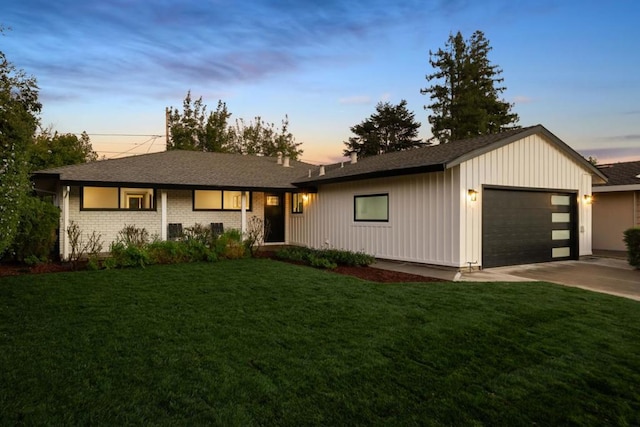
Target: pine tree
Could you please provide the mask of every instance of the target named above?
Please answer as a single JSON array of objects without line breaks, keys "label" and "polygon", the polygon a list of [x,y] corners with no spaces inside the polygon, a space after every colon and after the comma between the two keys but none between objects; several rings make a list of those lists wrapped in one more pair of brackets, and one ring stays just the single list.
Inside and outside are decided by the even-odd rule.
[{"label": "pine tree", "polygon": [[348,155],[352,152],[356,152],[359,158],[381,154],[389,152],[406,150],[424,145],[423,141],[417,138],[421,124],[415,121],[415,115],[407,109],[407,100],[402,100],[397,106],[387,102],[379,102],[376,107],[376,112],[362,122],[350,128],[351,132],[356,135],[344,143],[347,148],[343,151],[343,155]]},{"label": "pine tree", "polygon": [[510,110],[514,106],[499,98],[506,89],[502,84],[504,79],[500,77],[502,70],[496,65],[492,65],[488,57],[492,48],[482,32],[477,30],[466,42],[461,33],[450,36],[444,48],[434,53],[430,51],[429,62],[435,72],[426,76],[427,81],[436,81],[430,87],[420,90],[423,95],[429,94],[432,103],[424,107],[432,111],[428,118],[432,128],[433,139],[443,143],[486,134],[491,134],[517,127],[518,115]]}]

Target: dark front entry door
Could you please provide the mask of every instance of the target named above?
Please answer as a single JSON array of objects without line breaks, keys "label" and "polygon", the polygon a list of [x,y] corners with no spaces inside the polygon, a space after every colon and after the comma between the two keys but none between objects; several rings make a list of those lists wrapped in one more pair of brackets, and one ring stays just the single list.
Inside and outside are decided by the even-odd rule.
[{"label": "dark front entry door", "polygon": [[268,225],[269,234],[265,237],[265,242],[284,242],[285,238],[285,219],[284,198],[282,194],[278,194],[266,193],[265,195],[264,218],[266,227]]}]

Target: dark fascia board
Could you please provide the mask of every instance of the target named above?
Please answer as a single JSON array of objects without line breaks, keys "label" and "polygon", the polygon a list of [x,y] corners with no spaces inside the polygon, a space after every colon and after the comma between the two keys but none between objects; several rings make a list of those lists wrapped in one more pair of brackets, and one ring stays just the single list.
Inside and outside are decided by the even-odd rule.
[{"label": "dark fascia board", "polygon": [[60,185],[78,186],[120,187],[147,188],[175,190],[216,190],[239,191],[268,192],[285,192],[298,191],[297,187],[259,187],[255,186],[251,187],[243,186],[219,186],[213,185],[209,186],[201,185],[172,184],[160,183],[132,182],[114,182],[92,181],[61,180]]},{"label": "dark fascia board", "polygon": [[344,182],[358,181],[368,179],[400,176],[443,171],[447,168],[445,164],[436,164],[432,165],[422,166],[402,169],[396,169],[376,171],[355,175],[350,175],[332,178],[315,180],[316,181],[306,181],[302,183],[293,183],[293,184],[301,187],[306,186],[312,186],[316,188],[320,185]]},{"label": "dark fascia board", "polygon": [[607,182],[608,178],[596,167],[589,162],[583,157],[542,125],[539,124],[524,131],[498,141],[494,143],[469,152],[447,163],[446,167],[449,168],[459,165],[464,162],[486,153],[502,147],[529,136],[537,134],[542,134],[548,140],[554,144],[566,154],[580,164],[594,175]]}]

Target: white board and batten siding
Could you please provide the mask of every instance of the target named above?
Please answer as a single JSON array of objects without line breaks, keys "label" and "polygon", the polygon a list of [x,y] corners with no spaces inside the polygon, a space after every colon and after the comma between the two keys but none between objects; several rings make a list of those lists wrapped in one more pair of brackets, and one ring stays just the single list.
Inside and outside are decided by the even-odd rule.
[{"label": "white board and batten siding", "polygon": [[[439,172],[320,185],[317,194],[311,194],[305,203],[303,214],[291,214],[289,218],[288,243],[318,248],[325,247],[365,252],[380,258],[455,267],[480,266],[482,261],[482,186],[496,186],[558,190],[577,192],[579,224],[579,255],[591,255],[591,206],[582,203],[583,195],[591,193],[591,175],[584,167],[541,136],[533,135],[465,161],[443,172]],[[389,222],[354,222],[354,196],[389,194]],[[470,188],[478,191],[477,202],[468,200],[467,193]]]},{"label": "white board and batten siding", "polygon": [[[460,188],[456,169],[443,172],[364,180],[320,186],[317,194],[312,194],[304,206],[304,214],[291,214],[289,225],[289,243],[319,248],[326,247],[366,252],[379,258],[451,266],[459,266],[459,236]],[[372,195],[389,194],[389,222],[354,222],[354,196]]]},{"label": "white board and batten siding", "polygon": [[539,135],[532,135],[464,162],[457,166],[460,170],[460,182],[463,189],[474,189],[479,192],[477,202],[465,201],[461,214],[461,259],[463,263],[482,260],[482,186],[503,186],[507,187],[558,190],[565,190],[569,192],[577,192],[577,204],[579,232],[579,256],[592,254],[591,243],[592,238],[591,229],[591,205],[583,203],[583,196],[591,193],[592,176],[585,168],[554,145]]}]

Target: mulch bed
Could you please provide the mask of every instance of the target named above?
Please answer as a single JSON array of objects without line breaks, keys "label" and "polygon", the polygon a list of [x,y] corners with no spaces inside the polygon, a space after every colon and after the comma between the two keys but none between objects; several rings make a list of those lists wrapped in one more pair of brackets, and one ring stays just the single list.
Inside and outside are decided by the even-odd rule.
[{"label": "mulch bed", "polygon": [[[415,282],[443,282],[444,280],[405,273],[380,269],[368,266],[358,267],[340,266],[331,271],[335,273],[357,277],[364,280],[382,283]],[[0,277],[7,276],[12,276],[28,274],[38,274],[62,272],[73,271],[74,267],[72,263],[59,263],[47,263],[31,266],[11,264],[0,264]],[[260,257],[276,259],[272,254],[261,252],[257,255]],[[82,270],[82,266],[77,266],[76,270]],[[286,262],[282,260],[277,261]]]}]

